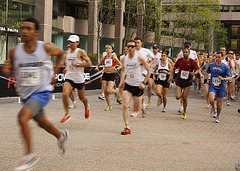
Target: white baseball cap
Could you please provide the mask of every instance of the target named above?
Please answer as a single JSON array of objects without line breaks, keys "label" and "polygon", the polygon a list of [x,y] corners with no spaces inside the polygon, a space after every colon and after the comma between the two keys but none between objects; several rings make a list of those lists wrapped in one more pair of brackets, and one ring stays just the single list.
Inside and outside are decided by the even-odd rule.
[{"label": "white baseball cap", "polygon": [[68,39],[68,41],[75,42],[79,42],[80,40],[78,36],[76,35],[70,35]]}]

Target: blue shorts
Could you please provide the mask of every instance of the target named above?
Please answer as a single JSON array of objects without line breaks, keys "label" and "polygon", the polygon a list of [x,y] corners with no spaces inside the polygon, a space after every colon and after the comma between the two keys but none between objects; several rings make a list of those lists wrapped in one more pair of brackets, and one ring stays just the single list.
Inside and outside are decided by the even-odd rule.
[{"label": "blue shorts", "polygon": [[217,98],[224,98],[225,96],[225,89],[222,89],[216,88],[212,86],[209,87],[209,92],[214,92],[217,96]]},{"label": "blue shorts", "polygon": [[41,104],[41,109],[42,109],[49,103],[51,92],[47,90],[43,90],[45,91],[37,92],[35,93],[30,96],[25,100],[23,100],[23,104],[24,103],[28,100],[30,99],[34,99],[40,102]]}]

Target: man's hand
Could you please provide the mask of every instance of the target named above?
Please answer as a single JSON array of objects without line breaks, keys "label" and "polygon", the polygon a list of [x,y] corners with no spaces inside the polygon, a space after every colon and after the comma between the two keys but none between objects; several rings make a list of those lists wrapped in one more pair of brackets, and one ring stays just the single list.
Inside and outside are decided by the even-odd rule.
[{"label": "man's hand", "polygon": [[8,60],[7,59],[4,63],[2,70],[3,74],[7,76],[10,76],[12,73],[12,65],[10,61]]}]

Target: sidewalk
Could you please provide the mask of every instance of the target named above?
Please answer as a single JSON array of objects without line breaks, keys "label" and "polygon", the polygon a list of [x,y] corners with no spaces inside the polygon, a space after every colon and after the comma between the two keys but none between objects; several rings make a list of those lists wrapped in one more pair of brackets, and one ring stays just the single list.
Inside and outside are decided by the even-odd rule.
[{"label": "sidewalk", "polygon": [[[167,112],[162,113],[162,106],[156,107],[157,99],[156,95],[152,96],[152,104],[148,109],[148,113],[146,118],[141,118],[140,114],[137,118],[130,118],[130,125],[132,134],[124,136],[120,134],[124,127],[122,115],[122,105],[117,104],[113,95],[111,97],[113,109],[107,112],[103,110],[107,106],[105,101],[102,101],[97,98],[100,94],[100,90],[92,90],[85,93],[91,106],[91,116],[87,121],[84,117],[84,109],[82,103],[78,101],[77,107],[69,110],[72,118],[68,123],[64,124],[59,123],[65,113],[64,112],[60,93],[55,95],[58,100],[52,100],[46,108],[46,115],[51,122],[59,129],[67,129],[70,133],[67,152],[64,156],[60,155],[58,151],[57,140],[43,130],[38,127],[34,121],[30,121],[33,137],[33,145],[35,153],[41,157],[33,171],[72,171],[85,170],[89,171],[96,170],[119,170],[123,171],[128,170],[144,170],[148,171],[157,170],[209,170],[234,171],[234,164],[236,160],[240,158],[240,114],[236,112],[240,104],[232,101],[231,106],[227,106],[224,100],[223,109],[219,124],[215,124],[215,119],[210,117],[210,109],[206,109],[206,103],[192,86],[189,94],[187,116],[185,120],[181,119],[181,115],[178,114],[179,102],[174,98],[175,86],[168,92]],[[19,132],[16,116],[21,106],[15,98],[15,102],[0,99],[0,108],[2,118],[0,122],[0,170],[5,171],[12,170],[23,155],[23,146]],[[145,94],[145,103],[148,97]]]}]

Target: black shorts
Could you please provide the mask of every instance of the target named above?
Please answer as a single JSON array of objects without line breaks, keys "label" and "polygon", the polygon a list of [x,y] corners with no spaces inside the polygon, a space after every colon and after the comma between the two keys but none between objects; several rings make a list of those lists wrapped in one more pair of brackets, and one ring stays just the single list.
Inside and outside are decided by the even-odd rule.
[{"label": "black shorts", "polygon": [[115,73],[109,73],[111,74],[103,73],[102,77],[102,81],[113,81],[114,83],[115,79]]},{"label": "black shorts", "polygon": [[204,83],[202,84],[207,84],[207,79],[204,79]]},{"label": "black shorts", "polygon": [[156,80],[156,84],[162,85],[164,88],[169,88],[170,84],[166,81],[158,80]]},{"label": "black shorts", "polygon": [[143,95],[144,92],[145,91],[138,88],[140,87],[136,86],[131,86],[125,83],[124,90],[126,90],[131,93],[132,93],[133,96],[135,96],[139,97]]},{"label": "black shorts", "polygon": [[239,81],[240,81],[240,77],[236,80]]},{"label": "black shorts", "polygon": [[75,83],[71,80],[67,79],[65,81],[70,83],[74,90],[76,87],[78,90],[82,90],[85,85],[84,83]]},{"label": "black shorts", "polygon": [[176,85],[182,88],[184,88],[188,87],[192,85],[192,78],[186,79],[187,80],[183,79],[182,79],[178,77],[176,80]]}]

